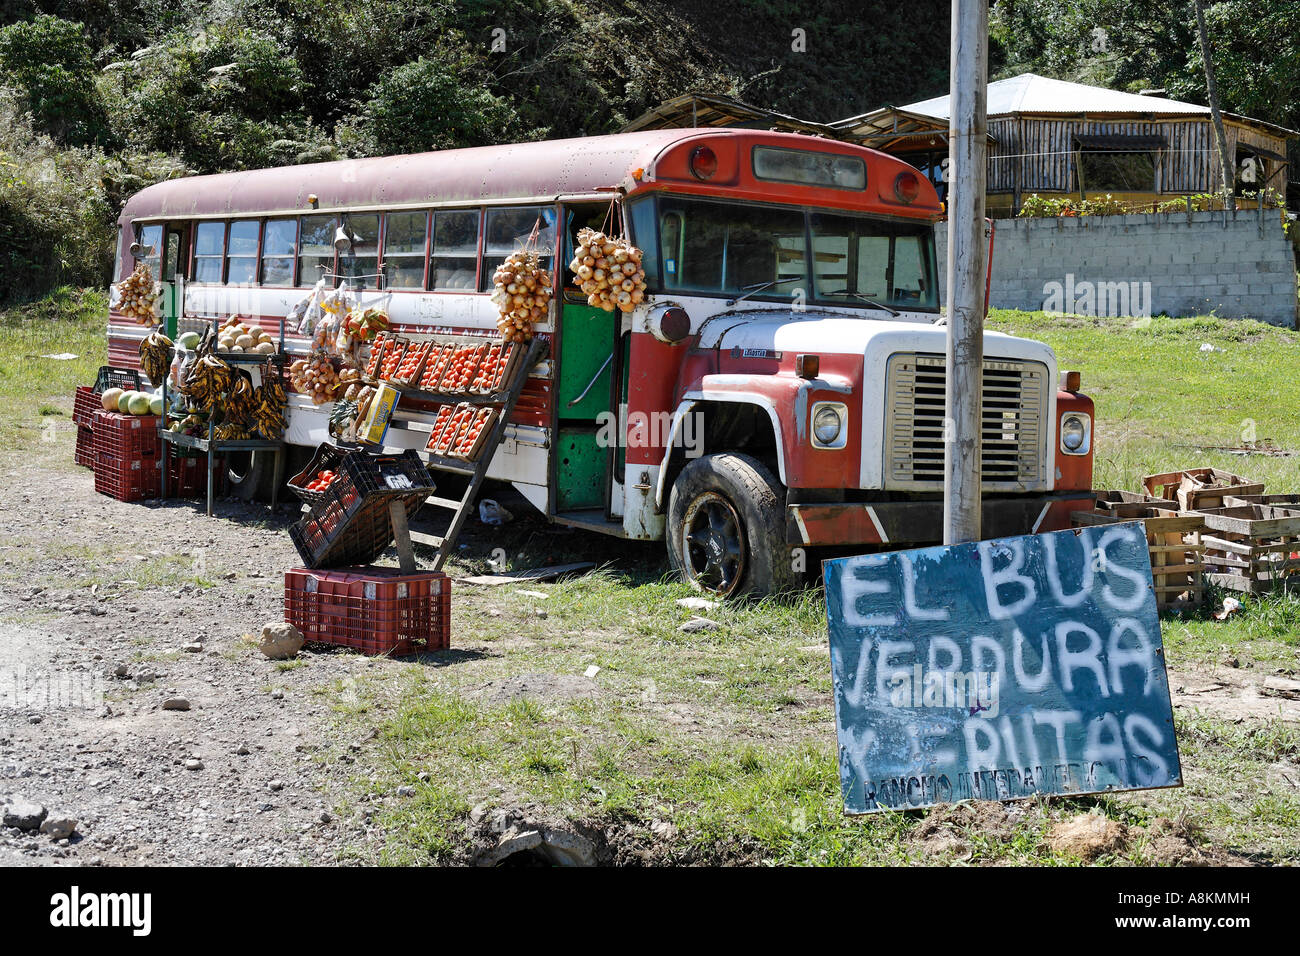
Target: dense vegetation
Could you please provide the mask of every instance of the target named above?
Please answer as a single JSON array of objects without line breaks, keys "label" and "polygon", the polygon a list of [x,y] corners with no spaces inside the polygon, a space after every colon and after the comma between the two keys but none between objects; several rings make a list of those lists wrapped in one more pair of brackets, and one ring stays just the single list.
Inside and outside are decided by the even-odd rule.
[{"label": "dense vegetation", "polygon": [[[0,301],[25,298],[61,283],[100,284],[107,278],[111,224],[124,197],[150,181],[174,175],[515,140],[608,132],[666,98],[692,91],[720,92],[803,118],[827,120],[942,93],[947,85],[948,0],[916,0],[904,7],[881,0],[581,0],[20,0],[0,0]],[[992,70],[999,75],[1025,69],[1126,88],[1165,87],[1171,96],[1202,100],[1199,55],[1190,37],[1190,4],[1139,0],[998,0],[994,13]],[[1290,40],[1300,34],[1298,5],[1230,0],[1210,5],[1225,107],[1300,126],[1300,55]]]}]

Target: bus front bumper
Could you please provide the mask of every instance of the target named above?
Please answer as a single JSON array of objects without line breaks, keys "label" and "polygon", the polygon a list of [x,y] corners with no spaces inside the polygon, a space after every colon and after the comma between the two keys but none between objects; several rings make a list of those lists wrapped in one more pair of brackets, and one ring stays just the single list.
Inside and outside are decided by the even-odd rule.
[{"label": "bus front bumper", "polygon": [[[786,540],[788,544],[796,546],[839,546],[878,545],[893,549],[942,543],[942,499],[888,502],[787,504]],[[984,499],[981,536],[985,539],[1060,530],[1070,527],[1070,512],[1092,510],[1095,499],[1091,492],[1070,491],[1054,494]]]}]

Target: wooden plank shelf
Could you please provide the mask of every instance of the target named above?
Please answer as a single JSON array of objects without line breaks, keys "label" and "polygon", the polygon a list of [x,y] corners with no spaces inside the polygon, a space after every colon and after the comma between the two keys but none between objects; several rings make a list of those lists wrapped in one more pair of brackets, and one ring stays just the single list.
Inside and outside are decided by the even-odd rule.
[{"label": "wooden plank shelf", "polygon": [[[430,498],[425,504],[452,512],[451,519],[445,534],[436,535],[415,531],[410,532],[410,540],[438,549],[433,561],[433,570],[440,570],[454,548],[459,535],[498,448],[504,439],[511,415],[528,379],[531,369],[540,361],[548,346],[546,339],[534,337],[529,344],[523,359],[513,371],[505,387],[493,396],[467,395],[460,393],[422,393],[414,391],[402,391],[403,397],[410,395],[445,404],[471,403],[480,407],[492,406],[498,409],[491,431],[479,443],[480,450],[475,461],[435,454],[427,450],[420,452],[431,470],[453,473],[468,478],[463,495],[458,499],[439,497]],[[402,423],[409,428],[411,423]]]}]

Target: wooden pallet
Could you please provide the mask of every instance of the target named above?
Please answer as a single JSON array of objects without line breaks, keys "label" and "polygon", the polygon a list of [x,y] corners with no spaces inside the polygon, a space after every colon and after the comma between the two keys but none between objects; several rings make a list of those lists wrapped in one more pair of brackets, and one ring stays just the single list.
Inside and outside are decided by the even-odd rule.
[{"label": "wooden pallet", "polygon": [[1289,493],[1291,494],[1276,494],[1238,495],[1224,496],[1223,507],[1236,507],[1248,505],[1266,505],[1293,510],[1300,511],[1300,494]]},{"label": "wooden pallet", "polygon": [[1173,500],[1158,498],[1152,495],[1122,490],[1101,490],[1096,492],[1096,510],[1117,516],[1130,519],[1148,516],[1152,508],[1174,511],[1178,510],[1178,504]]},{"label": "wooden pallet", "polygon": [[1207,530],[1203,537],[1207,575],[1211,582],[1232,590],[1248,593],[1263,593],[1283,585],[1287,578],[1300,583],[1300,546],[1300,510],[1257,504],[1247,504],[1199,512]]},{"label": "wooden pallet", "polygon": [[1252,495],[1264,493],[1264,485],[1216,468],[1200,468],[1146,476],[1142,484],[1149,494],[1166,499],[1177,499],[1179,508],[1183,511],[1200,511],[1224,507],[1224,497],[1228,495]]},{"label": "wooden pallet", "polygon": [[1154,591],[1158,610],[1187,609],[1201,606],[1205,599],[1202,531],[1204,525],[1199,515],[1179,513],[1175,510],[1147,505],[1139,510],[1135,502],[1124,503],[1124,511],[1143,510],[1138,514],[1119,514],[1103,509],[1072,513],[1072,523],[1077,527],[1120,523],[1137,519],[1143,523],[1148,543]]}]

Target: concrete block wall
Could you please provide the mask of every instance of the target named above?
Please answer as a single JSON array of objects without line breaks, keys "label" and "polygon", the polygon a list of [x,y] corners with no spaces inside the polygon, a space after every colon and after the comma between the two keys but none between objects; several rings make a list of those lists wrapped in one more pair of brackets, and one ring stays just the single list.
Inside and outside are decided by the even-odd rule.
[{"label": "concrete block wall", "polygon": [[[1292,328],[1297,320],[1296,258],[1276,211],[1267,211],[1262,221],[1253,209],[1230,214],[1215,212],[1146,214],[996,220],[990,300],[993,307],[1098,315],[1197,315],[1213,313],[1225,318],[1252,318]],[[941,300],[946,294],[947,224],[937,227]]]}]

